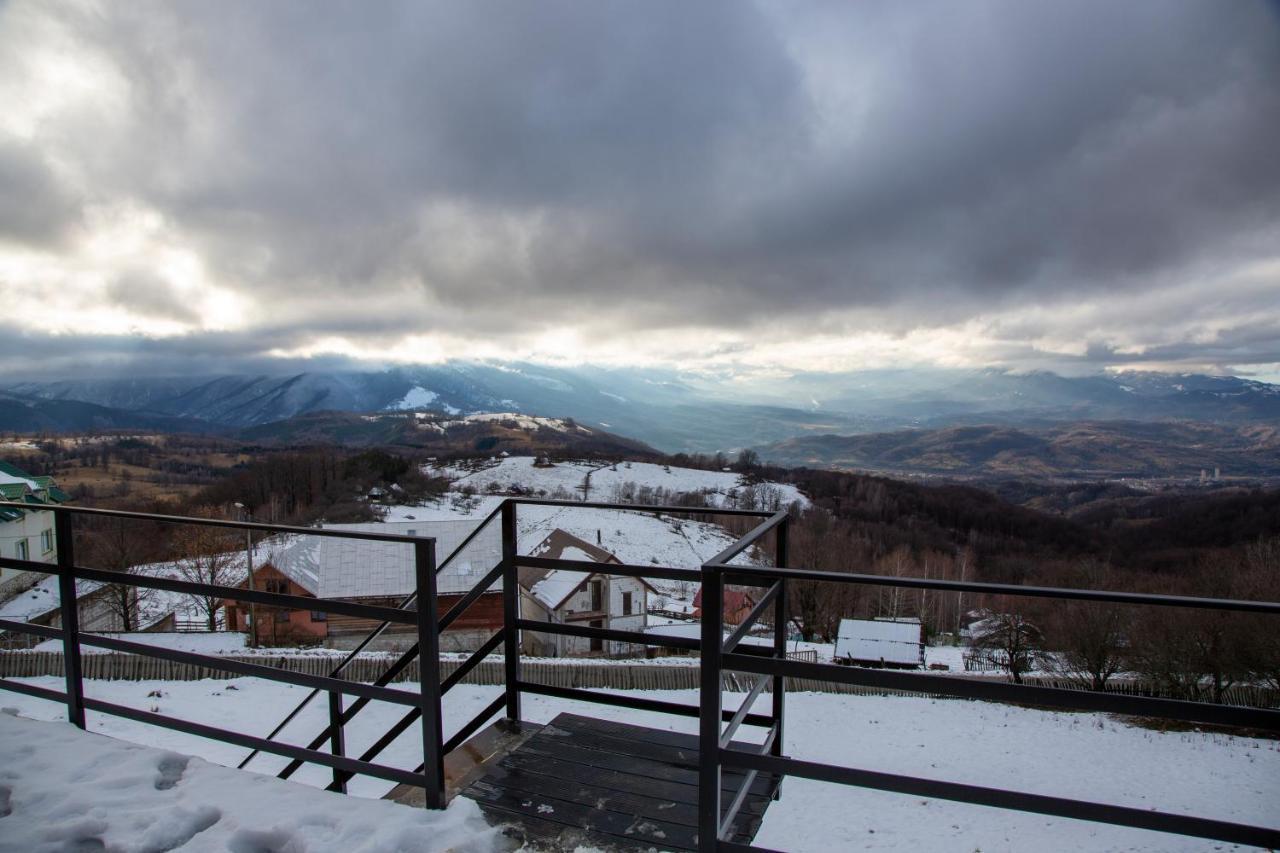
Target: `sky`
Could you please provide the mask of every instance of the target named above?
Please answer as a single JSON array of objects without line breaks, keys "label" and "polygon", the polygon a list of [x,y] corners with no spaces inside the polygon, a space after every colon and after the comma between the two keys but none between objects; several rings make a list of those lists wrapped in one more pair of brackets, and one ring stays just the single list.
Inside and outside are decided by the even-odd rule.
[{"label": "sky", "polygon": [[478,358],[706,369],[745,375],[913,366],[1048,369],[1074,374],[1123,369],[1189,370],[1280,379],[1280,3],[1178,0],[947,2],[378,2],[0,2],[0,377],[227,373],[322,364],[392,364]]}]

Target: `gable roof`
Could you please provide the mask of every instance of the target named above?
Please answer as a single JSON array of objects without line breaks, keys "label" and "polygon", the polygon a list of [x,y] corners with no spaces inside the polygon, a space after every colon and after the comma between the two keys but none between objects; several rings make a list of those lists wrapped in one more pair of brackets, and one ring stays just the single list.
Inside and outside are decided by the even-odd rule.
[{"label": "gable roof", "polygon": [[[404,597],[416,590],[416,578],[413,547],[408,543],[390,542],[300,535],[266,541],[259,547],[267,549],[264,559],[318,598]],[[437,577],[438,594],[451,595],[468,593],[482,577],[502,559],[500,528],[493,524],[478,536]],[[325,525],[325,529],[370,532],[435,538],[438,564],[443,562],[479,524],[479,520],[464,519],[443,521],[415,521]],[[489,588],[488,592],[500,592],[500,579]]]},{"label": "gable roof", "polygon": [[[0,500],[27,503],[36,506],[41,506],[66,502],[70,500],[70,496],[58,489],[51,477],[43,475],[32,475],[8,462],[0,460]],[[23,510],[4,506],[0,511],[0,521],[13,521],[25,515]]]},{"label": "gable roof", "polygon": [[[552,610],[558,609],[593,577],[607,572],[587,572],[564,569],[522,567],[517,570],[520,586],[542,604]],[[602,548],[585,541],[557,527],[532,550],[529,555],[554,559],[589,561],[605,565],[614,564],[621,565],[621,561],[616,556]],[[652,586],[642,578],[636,578],[651,590],[656,592]]]}]

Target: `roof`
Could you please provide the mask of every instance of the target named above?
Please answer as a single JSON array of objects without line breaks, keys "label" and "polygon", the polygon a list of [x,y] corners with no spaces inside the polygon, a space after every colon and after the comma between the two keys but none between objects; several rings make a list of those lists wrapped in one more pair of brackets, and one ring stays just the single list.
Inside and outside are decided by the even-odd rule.
[{"label": "roof", "polygon": [[902,664],[920,664],[922,648],[922,627],[919,621],[896,621],[843,619],[840,623],[835,650],[835,658],[851,658],[855,660],[880,661]]},{"label": "roof", "polygon": [[[519,584],[542,604],[552,610],[558,609],[593,576],[601,573],[561,569],[551,569],[520,567],[518,571]],[[616,556],[602,548],[585,541],[557,527],[529,552],[531,556],[598,563],[603,565],[622,564]],[[653,589],[642,577],[636,579]]]},{"label": "roof", "polygon": [[[258,547],[267,549],[263,562],[269,562],[305,589],[322,598],[399,597],[409,595],[417,588],[412,544],[299,535],[286,540],[268,540]],[[436,576],[439,594],[460,594],[470,591],[481,578],[501,560],[500,529],[492,524]],[[325,525],[325,529],[369,532],[436,538],[437,563],[442,563],[479,524],[479,520],[462,519],[445,521],[381,522]],[[492,593],[502,590],[500,579],[489,588]]]},{"label": "roof", "polygon": [[[0,460],[0,501],[23,502],[37,506],[67,502],[71,497],[58,489],[51,477],[43,475],[32,475],[10,463]],[[24,511],[19,509],[6,507],[0,509],[0,521],[10,521],[23,517]]]}]

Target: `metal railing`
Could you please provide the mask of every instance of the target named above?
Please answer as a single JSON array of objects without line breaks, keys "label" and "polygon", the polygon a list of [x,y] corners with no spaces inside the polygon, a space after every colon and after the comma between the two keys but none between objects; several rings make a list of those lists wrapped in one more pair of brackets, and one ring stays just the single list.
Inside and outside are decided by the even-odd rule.
[{"label": "metal railing", "polygon": [[[826,572],[788,567],[788,513],[507,498],[437,567],[431,539],[63,507],[56,508],[58,565],[0,558],[0,566],[57,574],[60,582],[62,629],[0,620],[0,628],[63,640],[67,690],[58,691],[0,678],[0,688],[67,703],[70,720],[83,728],[86,708],[240,745],[253,750],[242,766],[261,750],[293,759],[279,775],[287,777],[308,761],[333,769],[331,789],[342,790],[353,775],[363,774],[425,788],[428,807],[444,806],[443,759],[499,712],[515,722],[521,719],[521,695],[527,693],[699,719],[699,850],[759,850],[731,840],[732,827],[758,775],[786,776],[1280,849],[1280,829],[825,764],[788,756],[785,751],[786,677],[806,678],[868,687],[1071,710],[1105,712],[1280,732],[1280,711],[1140,696],[1013,684],[940,675],[839,666],[792,659],[786,652],[789,582],[819,582],[1280,615],[1279,603]],[[417,590],[394,608],[284,595],[95,570],[74,565],[70,518],[77,513],[413,544]],[[326,676],[309,675],[108,638],[79,631],[73,586],[77,578],[204,594],[280,607],[322,610],[378,620],[380,626]],[[79,660],[80,644],[165,658],[313,688],[311,693],[265,739],[83,697]],[[519,555],[517,510],[521,504],[697,516],[727,515],[761,519],[757,525],[699,568],[619,564]],[[686,581],[701,585],[703,613],[699,638],[670,636],[521,618],[517,569],[523,567]],[[546,685],[521,678],[520,631],[536,632],[701,652],[699,702],[695,705],[604,691]],[[439,664],[439,635],[500,579],[503,585],[502,627],[442,682]],[[503,692],[446,740],[442,731],[441,698],[476,666],[502,647],[505,679]],[[436,574],[494,522],[501,524],[501,560],[442,616],[437,611]],[[415,626],[418,641],[370,685],[341,680],[343,667],[392,623]],[[408,705],[410,710],[358,758],[346,757],[344,728],[372,700]],[[329,724],[304,748],[274,739],[322,691],[330,697]],[[375,764],[374,759],[399,736],[421,720],[423,763],[412,771]],[[762,589],[746,619],[726,633],[723,592],[728,584]],[[724,709],[722,675],[727,671],[757,676],[736,710]],[[386,685],[420,657],[420,683],[417,692],[393,690]],[[772,537],[774,566],[732,563]],[[743,642],[768,613],[774,629],[769,646]],[[765,729],[760,743],[750,746],[733,740],[742,725]],[[721,795],[722,770],[742,772],[742,783],[728,798]],[[767,689],[771,696],[767,714],[751,711]],[[358,697],[344,709],[342,694]]]}]

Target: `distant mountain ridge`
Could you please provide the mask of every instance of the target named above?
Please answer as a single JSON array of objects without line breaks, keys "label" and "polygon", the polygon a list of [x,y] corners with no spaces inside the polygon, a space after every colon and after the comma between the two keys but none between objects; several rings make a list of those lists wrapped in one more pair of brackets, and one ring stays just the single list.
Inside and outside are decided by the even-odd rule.
[{"label": "distant mountain ridge", "polygon": [[[841,374],[801,374],[780,380],[736,381],[674,371],[456,361],[443,364],[374,371],[317,371],[278,376],[264,374],[14,382],[0,388],[27,411],[0,404],[0,429],[86,429],[97,421],[148,422],[168,418],[191,429],[234,431],[320,412],[428,411],[451,415],[509,411],[552,417],[573,417],[584,424],[634,438],[669,452],[735,450],[807,435],[880,433],[909,427],[938,428],[967,424],[1041,425],[1052,422],[1088,420],[1194,420],[1218,423],[1280,423],[1280,386],[1234,377],[1137,373],[1067,377],[1045,372],[1017,373],[1001,370],[888,370]],[[45,405],[45,416],[31,414],[40,402],[100,406],[107,413],[63,407],[57,416]]]},{"label": "distant mountain ridge", "polygon": [[1199,423],[1161,423],[1126,421],[1084,422],[1031,429],[997,425],[951,427],[933,430],[909,430],[854,436],[825,435],[800,437],[762,447],[759,452],[766,461],[788,465],[951,477],[1082,479],[1196,477],[1200,471],[1219,471],[1227,477],[1280,477],[1280,427],[1263,425],[1215,425]]}]

